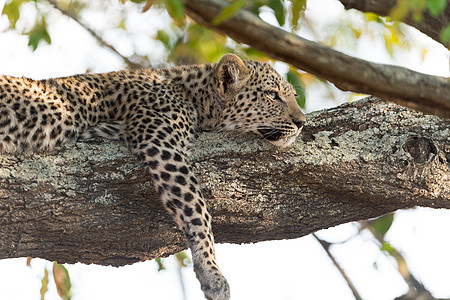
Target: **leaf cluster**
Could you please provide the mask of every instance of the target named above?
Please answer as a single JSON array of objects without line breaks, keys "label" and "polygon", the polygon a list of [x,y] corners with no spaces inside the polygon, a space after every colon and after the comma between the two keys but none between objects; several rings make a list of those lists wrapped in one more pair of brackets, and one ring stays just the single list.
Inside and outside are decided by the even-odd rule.
[{"label": "leaf cluster", "polygon": [[38,0],[30,1],[32,0],[11,0],[6,3],[3,9],[1,14],[7,16],[10,24],[11,29],[17,30],[17,23],[21,17],[21,7],[27,4],[31,4],[33,1],[38,13],[34,21],[34,25],[28,30],[22,30],[22,34],[28,36],[28,44],[33,50],[33,51],[37,49],[38,45],[43,41],[51,45],[51,38],[48,32],[48,27],[44,15],[40,11],[38,7]]},{"label": "leaf cluster", "polygon": [[[245,9],[259,17],[270,12],[280,27],[291,30],[295,33],[303,27],[314,34],[315,39],[331,46],[355,47],[359,38],[363,36],[382,36],[385,42],[386,51],[393,57],[397,48],[408,46],[410,42],[397,22],[391,22],[374,14],[360,14],[358,18],[364,21],[352,21],[354,14],[324,28],[315,28],[314,24],[308,21],[304,14],[307,4],[306,0],[234,0],[215,18],[214,23],[218,24],[232,17],[241,10]],[[185,15],[183,2],[179,0],[118,0],[123,4],[127,2],[135,4],[145,12],[154,7],[158,9],[165,8],[173,19],[172,23],[157,32],[154,39],[162,43],[167,53],[168,64],[172,65],[217,62],[224,53],[235,53],[246,59],[274,61],[261,53],[247,46],[239,44],[215,31],[207,29],[190,21]],[[7,16],[10,22],[10,29],[18,31],[28,37],[28,43],[32,50],[36,50],[43,42],[51,44],[51,36],[48,30],[49,26],[47,19],[48,10],[41,9],[47,2],[40,0],[9,0],[1,13]],[[329,91],[325,96],[333,98],[338,97],[334,88],[327,83],[293,68],[288,68],[284,75],[294,86],[298,95],[297,102],[304,109],[306,105],[305,89],[312,83],[317,83]],[[22,30],[16,26],[17,22],[23,18],[21,13],[23,5],[33,5],[36,15],[33,26]],[[67,3],[63,1],[58,1],[58,6],[62,6],[75,18],[87,8],[87,4],[80,0],[74,0]],[[146,66],[151,65],[147,57],[133,54],[130,58],[121,56],[129,67]],[[126,31],[125,15],[112,26]],[[442,4],[429,5],[434,13],[442,12]],[[427,49],[422,49],[423,57],[427,53]],[[105,40],[101,39],[100,43],[105,45]],[[369,24],[379,24],[378,28]],[[450,36],[450,27],[446,34]],[[102,38],[100,34],[94,38]],[[412,6],[407,6],[410,12]],[[349,94],[349,101],[353,95]],[[138,65],[132,62],[139,61]]]},{"label": "leaf cluster", "polygon": [[[51,279],[51,275],[56,286],[57,292],[61,299],[66,300],[70,300],[72,296],[71,287],[72,287],[70,277],[68,271],[62,264],[58,264],[57,262],[53,262],[51,272],[49,272],[49,268],[45,267],[43,270],[44,274],[41,281],[40,298],[41,300],[45,300],[46,293],[48,292],[48,287],[50,283]],[[32,267],[31,266],[32,257],[28,257],[26,263],[28,267]]]},{"label": "leaf cluster", "polygon": [[440,14],[444,12],[447,5],[447,0],[399,0],[394,8],[390,11],[390,17],[395,20],[403,20],[411,14],[417,22],[423,21],[423,13],[428,12],[434,17],[439,17]]},{"label": "leaf cluster", "polygon": [[[429,13],[432,17],[437,18],[443,14],[447,8],[449,2],[446,0],[399,0],[396,5],[391,11],[389,16],[394,20],[403,21],[411,15],[415,21],[419,22],[423,22],[424,18],[424,13]],[[450,45],[450,23],[447,22],[447,25],[442,29],[440,33],[440,37],[441,41],[445,44]]]}]

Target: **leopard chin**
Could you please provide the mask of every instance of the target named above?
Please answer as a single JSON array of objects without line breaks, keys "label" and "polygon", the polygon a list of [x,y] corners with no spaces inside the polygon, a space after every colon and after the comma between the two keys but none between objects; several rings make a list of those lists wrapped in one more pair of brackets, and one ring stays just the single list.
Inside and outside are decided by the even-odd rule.
[{"label": "leopard chin", "polygon": [[264,129],[260,128],[262,129],[258,129],[258,132],[261,136],[272,144],[278,147],[287,147],[294,143],[296,139],[299,135],[301,131],[301,129],[299,129],[293,134],[287,136],[283,135],[282,131],[275,129]]},{"label": "leopard chin", "polygon": [[279,140],[283,135],[281,131],[273,128],[259,128],[258,131],[261,136],[265,139],[271,142]]}]

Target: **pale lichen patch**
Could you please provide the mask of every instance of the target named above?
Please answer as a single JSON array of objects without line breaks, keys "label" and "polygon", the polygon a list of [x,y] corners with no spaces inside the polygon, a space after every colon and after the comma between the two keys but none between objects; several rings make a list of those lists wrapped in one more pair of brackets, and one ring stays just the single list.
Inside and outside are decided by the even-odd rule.
[{"label": "pale lichen patch", "polygon": [[104,204],[109,205],[113,204],[117,201],[116,200],[113,196],[113,195],[109,193],[105,190],[103,194],[104,195],[102,195],[93,199],[94,203]]}]

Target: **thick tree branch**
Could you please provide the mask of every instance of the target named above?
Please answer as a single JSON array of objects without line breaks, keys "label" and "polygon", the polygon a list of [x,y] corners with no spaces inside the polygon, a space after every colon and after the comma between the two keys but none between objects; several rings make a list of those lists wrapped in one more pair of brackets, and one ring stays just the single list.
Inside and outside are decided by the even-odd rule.
[{"label": "thick tree branch", "polygon": [[221,0],[185,0],[186,10],[189,16],[199,23],[222,32],[239,42],[248,44],[272,57],[288,63],[296,67],[316,75],[335,84],[340,89],[379,96],[402,105],[428,113],[450,118],[450,78],[427,75],[400,67],[373,63],[352,57],[319,44],[305,39],[268,24],[247,11],[240,11],[232,17],[217,25],[213,25],[212,21],[227,4]]},{"label": "thick tree branch", "polygon": [[[448,48],[449,45],[445,45],[440,39],[440,32],[448,25],[450,18],[450,0],[447,0],[447,5],[445,10],[436,18],[430,15],[428,11],[423,12],[423,20],[420,22],[415,21],[412,15],[410,13],[403,22],[414,27],[443,45]],[[397,0],[347,0],[338,0],[343,4],[346,9],[356,9],[365,12],[372,12],[382,16],[388,16],[397,3]]]},{"label": "thick tree branch", "polygon": [[[202,182],[202,188],[213,216],[213,226],[217,242],[242,243],[276,239],[296,238],[334,225],[378,216],[399,209],[417,206],[450,208],[450,121],[423,115],[394,104],[374,99],[362,101],[309,115],[302,139],[286,150],[277,148],[259,139],[241,135],[204,133],[194,145],[192,160],[194,167]],[[182,235],[160,203],[151,183],[151,178],[121,143],[99,140],[66,144],[59,152],[27,156],[0,155],[0,258],[28,256],[40,257],[61,262],[76,262],[121,265],[174,253],[186,247]]]}]

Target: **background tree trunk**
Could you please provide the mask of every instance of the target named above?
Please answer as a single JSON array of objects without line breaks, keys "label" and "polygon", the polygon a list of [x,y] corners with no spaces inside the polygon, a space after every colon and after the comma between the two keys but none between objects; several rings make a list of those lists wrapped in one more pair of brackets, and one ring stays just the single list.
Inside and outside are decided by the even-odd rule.
[{"label": "background tree trunk", "polygon": [[202,25],[223,33],[240,43],[247,44],[271,57],[279,60],[317,76],[332,83],[341,90],[373,95],[427,113],[431,113],[443,117],[450,118],[450,78],[442,77],[423,74],[403,67],[375,63],[347,55],[333,49],[308,40],[265,22],[256,16],[244,10],[238,12],[228,19],[218,24],[213,21],[223,9],[228,6],[228,2],[221,0],[184,0],[187,14],[198,23]]},{"label": "background tree trunk", "polygon": [[[447,47],[450,45],[445,45],[440,39],[440,32],[448,25],[450,18],[450,0],[446,0],[447,3],[446,8],[438,17],[433,17],[426,9],[423,13],[423,20],[419,22],[415,20],[412,14],[408,14],[404,22],[409,25],[419,30],[444,46]],[[357,0],[338,0],[343,4],[346,9],[356,9],[363,12],[371,12],[383,16],[388,16],[393,8],[397,5],[397,0],[363,0],[365,1]]]},{"label": "background tree trunk", "polygon": [[[450,122],[434,116],[429,116],[374,98],[367,99],[309,115],[302,139],[287,149],[276,148],[255,137],[230,134],[204,133],[194,145],[193,164],[202,182],[203,193],[208,200],[217,242],[240,243],[299,237],[321,229],[344,223],[378,216],[399,209],[417,206],[450,208]],[[115,142],[98,140],[66,144],[60,151],[38,155],[20,156],[0,155],[0,258],[31,256],[67,263],[76,262],[121,265],[172,254],[185,248],[183,238],[171,218],[165,211],[152,187],[150,176],[124,146]]]}]

